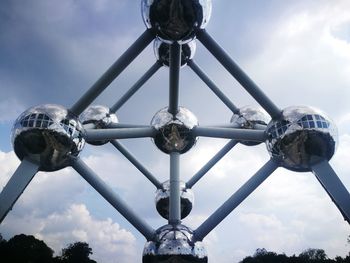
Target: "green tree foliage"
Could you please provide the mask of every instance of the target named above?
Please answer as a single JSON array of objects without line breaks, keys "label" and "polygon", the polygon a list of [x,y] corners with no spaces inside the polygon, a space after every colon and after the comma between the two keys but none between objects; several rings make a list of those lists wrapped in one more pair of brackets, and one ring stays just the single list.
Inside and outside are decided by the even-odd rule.
[{"label": "green tree foliage", "polygon": [[338,256],[334,259],[329,259],[324,250],[320,249],[313,249],[311,248],[304,251],[298,256],[293,255],[289,257],[284,254],[278,254],[274,252],[270,252],[263,248],[261,249],[257,249],[253,256],[249,256],[243,259],[240,263],[350,263],[350,254],[344,258]]},{"label": "green tree foliage", "polygon": [[66,248],[62,250],[62,257],[61,255],[62,262],[67,263],[96,263],[96,261],[90,259],[89,256],[94,253],[92,253],[92,250],[87,243],[83,242],[78,242],[71,244]]},{"label": "green tree foliage", "polygon": [[44,262],[47,263],[51,263],[53,258],[53,250],[46,245],[43,241],[37,239],[33,236],[29,236],[22,234],[15,236],[5,243],[2,238],[2,243],[1,248],[2,246],[1,262],[8,263],[40,263]]},{"label": "green tree foliage", "polygon": [[326,262],[326,261],[328,258],[324,250],[322,249],[315,249],[309,248],[301,253],[298,257],[302,259],[306,262]]},{"label": "green tree foliage", "polygon": [[78,242],[71,244],[66,248],[62,249],[62,256],[53,257],[54,251],[50,248],[42,241],[37,239],[33,236],[29,235],[29,236],[22,234],[14,236],[10,240],[6,241],[0,233],[0,262],[3,263],[96,263],[96,261],[90,259],[89,256],[93,254],[92,250],[87,243],[83,242]]}]

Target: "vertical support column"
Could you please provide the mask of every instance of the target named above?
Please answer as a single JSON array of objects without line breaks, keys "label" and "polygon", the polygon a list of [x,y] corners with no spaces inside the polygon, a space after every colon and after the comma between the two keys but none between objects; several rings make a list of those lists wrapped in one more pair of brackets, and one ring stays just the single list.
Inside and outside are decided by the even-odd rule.
[{"label": "vertical support column", "polygon": [[176,115],[178,111],[179,91],[179,78],[181,63],[181,46],[179,43],[175,42],[174,43],[170,45],[170,55],[169,76],[169,107],[168,111],[175,116]]},{"label": "vertical support column", "polygon": [[170,155],[170,188],[169,209],[169,224],[176,225],[180,223],[181,223],[181,209],[180,188],[180,175],[179,171],[180,161],[180,153],[174,152],[173,151]]}]

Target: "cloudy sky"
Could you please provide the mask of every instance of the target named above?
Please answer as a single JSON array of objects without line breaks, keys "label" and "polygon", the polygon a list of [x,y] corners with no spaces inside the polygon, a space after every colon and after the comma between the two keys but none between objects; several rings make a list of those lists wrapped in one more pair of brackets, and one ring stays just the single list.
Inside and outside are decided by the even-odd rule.
[{"label": "cloudy sky", "polygon": [[[2,0],[0,6],[0,143],[0,189],[4,186],[20,163],[12,149],[10,138],[12,124],[18,115],[31,106],[47,103],[60,104],[69,108],[145,29],[140,13],[140,1],[120,0],[98,0],[24,1]],[[327,112],[337,124],[339,131],[339,147],[331,163],[346,187],[350,189],[349,164],[350,132],[350,3],[346,0],[240,1],[214,0],[212,16],[207,30],[281,109],[291,105],[311,105]],[[310,247],[325,249],[329,257],[344,256],[350,249],[346,242],[350,228],[312,173],[295,173],[279,168],[248,198],[219,225],[205,240],[210,262],[236,262],[261,247],[288,255],[297,254]],[[58,253],[68,244],[79,240],[88,242],[94,251],[93,258],[102,263],[121,262],[140,262],[145,239],[83,180],[72,168],[50,173],[38,173],[0,227],[0,232],[6,238],[21,233],[30,234],[42,239]],[[183,223],[195,228],[204,220],[269,159],[265,144],[253,147],[238,145],[226,156],[193,188],[196,197],[193,212]],[[167,223],[157,215],[153,201],[155,188],[120,154],[110,144],[98,147],[85,146],[81,156],[130,206],[156,229]],[[181,70],[180,103],[195,113],[201,124],[221,124],[230,121],[231,113],[194,74],[189,68]],[[154,113],[168,104],[168,68],[163,68],[117,112],[119,120],[124,123],[148,124]],[[224,69],[211,56],[199,42],[195,60],[237,106],[257,104]],[[130,66],[94,103],[112,106],[156,60],[150,45]],[[169,177],[168,156],[158,151],[149,139],[123,140],[124,145],[162,182]],[[185,182],[225,144],[227,140],[200,138],[192,150],[181,157],[181,177]]]}]

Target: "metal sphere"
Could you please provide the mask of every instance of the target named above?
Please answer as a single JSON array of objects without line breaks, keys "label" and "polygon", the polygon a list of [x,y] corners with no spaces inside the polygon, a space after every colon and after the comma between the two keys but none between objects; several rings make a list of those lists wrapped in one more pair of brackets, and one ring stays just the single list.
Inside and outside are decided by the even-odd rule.
[{"label": "metal sphere", "polygon": [[[81,114],[81,115],[79,119],[82,124],[85,125],[92,124],[92,128],[99,129],[104,129],[109,127],[110,125],[118,123],[118,119],[115,113],[110,112],[110,110],[108,107],[100,105],[94,105],[89,107]],[[102,145],[108,143],[108,140],[104,140],[102,141],[87,141],[87,143],[94,145]]]},{"label": "metal sphere", "polygon": [[21,114],[15,122],[12,131],[12,142],[15,153],[21,160],[25,157],[38,164],[41,171],[55,171],[64,168],[70,164],[70,160],[69,156],[78,156],[84,145],[84,130],[82,125],[76,116],[60,105],[46,104],[31,108]]},{"label": "metal sphere", "polygon": [[[169,67],[170,63],[169,61],[170,49],[170,44],[167,43],[158,38],[157,37],[154,41],[154,52],[157,59],[157,60],[161,61],[164,65]],[[194,56],[196,49],[196,42],[197,41],[193,40],[189,42],[181,45],[181,65],[182,67],[186,65],[188,61],[192,59]]]},{"label": "metal sphere", "polygon": [[[158,212],[163,218],[168,219],[169,219],[169,207],[170,187],[170,183],[171,182],[167,181],[162,184],[163,185],[163,189],[158,189],[156,192],[155,202],[156,204],[156,208]],[[181,219],[182,219],[188,216],[192,209],[194,201],[194,195],[192,190],[190,189],[186,189],[186,186],[184,182],[180,182],[180,188],[181,194],[180,192],[181,206]]]},{"label": "metal sphere", "polygon": [[180,107],[178,112],[175,117],[169,112],[167,107],[159,111],[155,115],[152,119],[151,124],[157,131],[157,133],[153,140],[157,147],[162,151],[167,154],[173,152],[184,153],[191,149],[195,144],[197,139],[194,135],[192,131],[195,126],[198,126],[198,121],[194,114],[185,108]]},{"label": "metal sphere", "polygon": [[319,110],[309,107],[302,106],[300,107],[289,107],[283,110],[281,118],[277,120],[273,120],[268,124],[267,131],[269,137],[266,142],[267,148],[272,158],[282,166],[288,169],[301,172],[310,171],[312,166],[322,161],[331,159],[335,151],[337,143],[337,130],[332,120]]},{"label": "metal sphere", "polygon": [[[239,109],[239,113],[233,114],[233,115],[230,122],[239,128],[246,129],[254,129],[256,124],[261,125],[267,125],[271,119],[269,115],[260,107],[252,106],[244,106]],[[260,142],[246,141],[240,141],[240,143],[241,143],[248,146],[254,146],[260,144]]]},{"label": "metal sphere", "polygon": [[144,248],[143,252],[143,256],[142,263],[175,262],[178,263],[192,263],[196,262],[200,263],[204,263],[208,262],[207,253],[202,243],[203,242],[195,242],[193,236],[193,231],[189,228],[183,225],[171,226],[173,225],[166,225],[157,230],[156,240],[147,242]]},{"label": "metal sphere", "polygon": [[205,28],[210,18],[212,5],[210,0],[152,0],[154,1],[146,0],[142,0],[142,14],[145,25],[149,28],[152,28],[156,30],[157,36],[170,43],[174,41],[181,43],[187,42],[195,38],[196,30]]}]

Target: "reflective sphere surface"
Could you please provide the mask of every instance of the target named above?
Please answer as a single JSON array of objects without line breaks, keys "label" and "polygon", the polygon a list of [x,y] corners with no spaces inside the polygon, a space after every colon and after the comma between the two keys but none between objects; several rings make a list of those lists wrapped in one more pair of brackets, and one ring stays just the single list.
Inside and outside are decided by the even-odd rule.
[{"label": "reflective sphere surface", "polygon": [[176,41],[183,43],[194,39],[196,30],[205,28],[210,18],[212,5],[211,4],[211,0],[152,0],[154,1],[146,0],[142,0],[142,11],[143,19],[147,27],[155,29],[159,37],[170,43]]},{"label": "reflective sphere surface", "polygon": [[[110,110],[108,107],[100,105],[95,105],[88,107],[81,115],[79,119],[82,124],[84,125],[89,124],[93,124],[94,128],[99,129],[103,129],[108,128],[109,125],[118,123],[118,119],[115,113],[110,112]],[[89,144],[96,145],[101,145],[105,144],[109,141],[108,140],[106,141],[88,141]]]},{"label": "reflective sphere surface", "polygon": [[337,143],[337,130],[333,122],[323,113],[319,110],[309,107],[302,106],[300,107],[288,107],[282,111],[282,117],[278,120],[272,120],[268,125],[267,130],[269,138],[266,142],[267,148],[272,158],[282,166],[290,170],[303,172],[311,170],[311,166],[318,163],[323,160],[329,160],[333,155],[335,151]]},{"label": "reflective sphere surface", "polygon": [[182,107],[179,107],[179,110],[175,117],[169,112],[167,107],[156,113],[151,122],[151,124],[157,131],[157,135],[153,138],[154,142],[159,149],[165,153],[169,153],[174,152],[184,153],[191,149],[195,145],[197,138],[194,136],[192,131],[195,126],[198,126],[198,121],[194,114],[188,110]]},{"label": "reflective sphere surface", "polygon": [[[233,114],[233,115],[230,122],[236,126],[243,129],[254,129],[255,124],[263,125],[267,125],[271,119],[269,115],[260,107],[254,106],[244,106],[239,109],[239,114]],[[240,143],[241,143],[248,146],[252,146],[260,144],[260,142],[250,141],[240,141]]]},{"label": "reflective sphere surface", "polygon": [[207,253],[202,243],[203,242],[194,242],[193,231],[187,227],[183,225],[174,226],[170,225],[166,225],[157,230],[157,234],[156,241],[147,242],[144,248],[143,255],[143,263],[163,262],[190,263],[195,263],[193,262],[203,263],[208,262]]},{"label": "reflective sphere surface", "polygon": [[41,171],[55,171],[64,168],[70,164],[69,156],[78,156],[84,145],[84,132],[83,127],[76,116],[60,105],[47,104],[37,106],[29,109],[20,115],[15,122],[12,132],[12,143],[16,154],[21,160],[25,157],[38,164]]},{"label": "reflective sphere surface", "polygon": [[[163,41],[158,38],[157,37],[154,41],[154,52],[157,59],[157,60],[161,61],[164,65],[169,67],[170,63],[169,61],[170,49],[170,44],[167,43]],[[189,60],[193,58],[196,50],[196,44],[195,40],[193,40],[185,44],[181,45],[181,66],[185,66]]]},{"label": "reflective sphere surface", "polygon": [[[158,212],[163,218],[168,219],[169,217],[169,207],[170,187],[170,183],[171,182],[167,181],[163,183],[163,188],[165,189],[158,189],[156,192],[155,202],[156,204],[156,208]],[[184,217],[188,216],[192,209],[194,201],[194,195],[192,190],[190,189],[186,189],[185,183],[184,182],[180,182],[180,187],[181,191],[180,195],[181,201],[181,219],[186,218]]]}]

